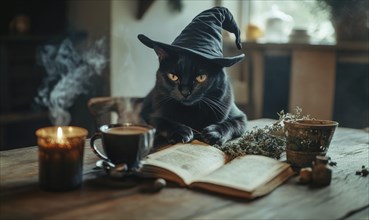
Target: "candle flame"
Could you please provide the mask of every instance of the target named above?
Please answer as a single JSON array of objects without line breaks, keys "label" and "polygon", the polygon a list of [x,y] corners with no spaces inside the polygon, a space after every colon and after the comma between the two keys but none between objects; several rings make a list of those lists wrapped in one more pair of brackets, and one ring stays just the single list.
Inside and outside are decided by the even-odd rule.
[{"label": "candle flame", "polygon": [[63,139],[63,131],[61,127],[58,127],[57,130],[57,142],[61,143]]}]

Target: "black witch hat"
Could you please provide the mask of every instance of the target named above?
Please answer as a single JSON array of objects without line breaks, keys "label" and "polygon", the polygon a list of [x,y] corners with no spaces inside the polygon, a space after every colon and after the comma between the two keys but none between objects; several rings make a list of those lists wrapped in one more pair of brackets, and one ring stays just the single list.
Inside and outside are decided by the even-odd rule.
[{"label": "black witch hat", "polygon": [[138,35],[138,39],[147,46],[156,50],[158,48],[171,52],[180,53],[187,53],[196,55],[218,64],[224,67],[228,67],[233,65],[243,59],[244,54],[232,57],[224,57],[222,47],[222,28],[236,35],[236,39],[235,42],[238,49],[241,49],[240,31],[232,15],[228,9],[223,7],[215,7],[202,12],[194,18],[190,24],[186,26],[184,30],[180,34],[173,42],[172,44],[167,44],[156,41],[154,41],[142,34]]}]

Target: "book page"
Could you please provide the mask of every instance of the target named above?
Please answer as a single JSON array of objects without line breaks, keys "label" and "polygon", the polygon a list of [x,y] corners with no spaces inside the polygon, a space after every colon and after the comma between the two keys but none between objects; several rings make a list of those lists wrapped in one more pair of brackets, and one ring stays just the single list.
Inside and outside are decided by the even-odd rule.
[{"label": "book page", "polygon": [[206,183],[210,183],[249,192],[253,192],[260,186],[270,181],[289,167],[289,164],[284,163],[267,157],[254,155],[248,155],[246,156],[238,157],[209,175],[198,179],[196,182]]},{"label": "book page", "polygon": [[226,155],[220,150],[214,147],[196,142],[195,143],[179,144],[174,145],[165,149],[149,155],[143,162],[143,172],[145,172],[145,166],[150,167],[149,170],[154,171],[156,167],[160,167],[170,171],[182,178],[184,183],[187,185],[191,183],[193,179],[197,179],[208,174],[212,172],[220,167],[225,164],[226,160]]}]

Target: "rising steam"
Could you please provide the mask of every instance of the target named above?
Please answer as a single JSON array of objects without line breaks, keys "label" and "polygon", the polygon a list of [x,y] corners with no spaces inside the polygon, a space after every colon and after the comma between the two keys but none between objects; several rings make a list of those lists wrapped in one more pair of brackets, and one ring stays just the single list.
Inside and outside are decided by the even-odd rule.
[{"label": "rising steam", "polygon": [[101,39],[97,41],[81,54],[77,51],[70,40],[66,39],[59,46],[51,45],[46,45],[40,50],[39,57],[40,64],[46,69],[46,75],[41,86],[38,91],[38,95],[35,100],[39,104],[48,108],[51,121],[55,125],[68,125],[71,120],[71,116],[68,110],[74,103],[77,98],[82,94],[87,94],[89,89],[89,83],[94,75],[101,75],[101,74],[107,62],[105,55],[106,50],[105,45],[105,39]]}]

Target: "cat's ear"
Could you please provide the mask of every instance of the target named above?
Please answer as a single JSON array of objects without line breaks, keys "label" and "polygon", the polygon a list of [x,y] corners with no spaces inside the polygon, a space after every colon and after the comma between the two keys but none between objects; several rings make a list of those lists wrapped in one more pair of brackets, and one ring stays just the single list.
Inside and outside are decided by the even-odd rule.
[{"label": "cat's ear", "polygon": [[169,55],[164,49],[155,45],[153,48],[158,56],[160,62],[161,61],[162,61],[168,57]]}]

